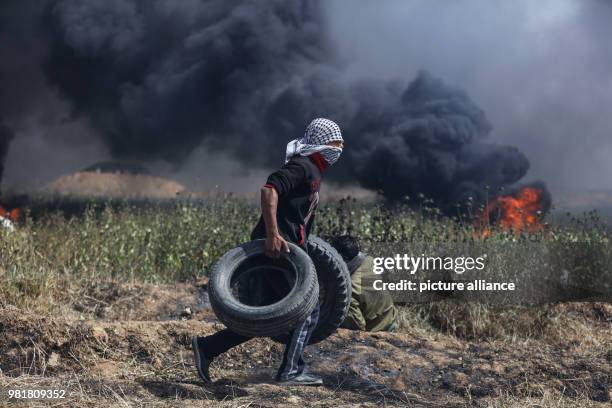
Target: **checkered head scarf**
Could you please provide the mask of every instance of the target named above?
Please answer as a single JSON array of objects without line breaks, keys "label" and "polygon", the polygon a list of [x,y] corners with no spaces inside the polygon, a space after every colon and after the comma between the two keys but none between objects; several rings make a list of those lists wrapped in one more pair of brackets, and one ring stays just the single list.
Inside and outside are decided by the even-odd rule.
[{"label": "checkered head scarf", "polygon": [[286,162],[296,155],[307,156],[319,151],[329,166],[333,164],[338,160],[342,152],[342,148],[327,145],[327,143],[334,141],[343,141],[341,131],[338,125],[334,122],[328,119],[318,118],[312,121],[308,126],[303,137],[299,139],[295,139],[288,143],[286,153]]}]

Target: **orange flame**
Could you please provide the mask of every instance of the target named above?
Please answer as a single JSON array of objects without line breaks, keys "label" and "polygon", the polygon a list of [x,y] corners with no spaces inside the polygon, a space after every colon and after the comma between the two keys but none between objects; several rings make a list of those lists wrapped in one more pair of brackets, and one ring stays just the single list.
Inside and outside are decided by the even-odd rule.
[{"label": "orange flame", "polygon": [[488,226],[491,214],[499,214],[497,221],[498,225],[504,229],[513,231],[518,234],[522,231],[533,232],[541,231],[544,227],[539,221],[539,216],[542,209],[542,190],[534,187],[523,187],[516,196],[509,195],[497,197],[490,202],[485,209],[479,221],[481,233],[481,238],[485,238],[492,234]]},{"label": "orange flame", "polygon": [[3,207],[0,207],[0,217],[3,217],[8,219],[12,221],[16,221],[19,217],[20,213],[20,209],[16,208],[10,211],[5,210]]}]

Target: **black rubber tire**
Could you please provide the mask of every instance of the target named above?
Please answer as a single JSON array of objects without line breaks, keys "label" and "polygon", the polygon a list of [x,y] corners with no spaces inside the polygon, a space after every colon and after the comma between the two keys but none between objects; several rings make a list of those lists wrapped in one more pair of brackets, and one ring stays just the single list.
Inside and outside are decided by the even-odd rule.
[{"label": "black rubber tire", "polygon": [[[347,265],[339,253],[329,244],[321,238],[311,235],[307,242],[307,251],[315,266],[319,284],[319,303],[321,308],[318,323],[312,335],[308,344],[315,344],[325,339],[335,332],[345,320],[348,312],[351,300],[351,280]],[[285,344],[288,340],[288,334],[273,337],[275,341]]]},{"label": "black rubber tire", "polygon": [[[299,321],[306,319],[313,311],[318,300],[318,284],[313,263],[307,253],[296,245],[289,243],[290,253],[282,255],[279,260],[274,260],[264,255],[265,240],[261,239],[248,242],[230,250],[216,263],[211,273],[209,283],[209,298],[213,309],[217,317],[229,328],[237,333],[247,336],[258,337],[270,337],[285,333],[293,329]],[[294,275],[295,281],[288,295],[274,303],[263,306],[250,306],[240,301],[232,292],[232,281],[239,278],[240,274],[256,268],[261,269],[263,265],[268,265],[272,268],[288,270]]]}]

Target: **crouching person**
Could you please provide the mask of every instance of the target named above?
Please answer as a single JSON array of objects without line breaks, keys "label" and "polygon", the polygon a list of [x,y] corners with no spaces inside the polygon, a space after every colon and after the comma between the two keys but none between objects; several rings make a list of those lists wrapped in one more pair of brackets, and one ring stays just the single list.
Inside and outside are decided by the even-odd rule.
[{"label": "crouching person", "polygon": [[352,299],[347,317],[341,327],[354,330],[371,331],[396,331],[398,310],[393,301],[391,294],[387,291],[375,290],[372,285],[375,279],[380,279],[373,272],[373,258],[361,252],[357,238],[348,235],[330,237],[329,242],[339,253],[347,264],[351,277]]},{"label": "crouching person", "polygon": [[[294,140],[287,145],[285,166],[270,175],[261,190],[261,206],[262,214],[251,235],[252,239],[265,238],[265,252],[268,257],[277,258],[284,252],[289,252],[288,241],[292,242],[306,250],[306,241],[313,225],[314,213],[318,205],[320,184],[324,171],[339,158],[343,147],[343,140],[340,129],[337,124],[327,119],[318,118],[312,121],[307,128],[304,137]],[[290,335],[276,378],[280,383],[291,385],[322,385],[322,379],[318,376],[306,373],[303,352],[318,322],[319,308],[318,303],[312,314],[303,321],[299,322]],[[193,337],[192,344],[198,375],[206,382],[210,382],[209,366],[216,357],[228,350],[251,339],[228,328],[206,337]]]}]

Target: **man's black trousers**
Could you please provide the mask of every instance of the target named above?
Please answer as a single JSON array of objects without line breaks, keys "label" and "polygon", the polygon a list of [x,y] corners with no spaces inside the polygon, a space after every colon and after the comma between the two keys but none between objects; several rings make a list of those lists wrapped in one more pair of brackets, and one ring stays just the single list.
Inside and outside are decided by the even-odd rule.
[{"label": "man's black trousers", "polygon": [[[303,352],[317,324],[319,316],[319,307],[318,303],[315,309],[304,321],[299,322],[295,329],[291,332],[289,341],[286,345],[283,356],[283,360],[278,370],[277,376],[277,380],[286,380],[302,373],[306,364],[303,359]],[[240,335],[227,328],[212,335],[205,337],[203,341],[203,350],[206,356],[210,358],[214,358],[230,349],[251,339],[252,337]]]}]

